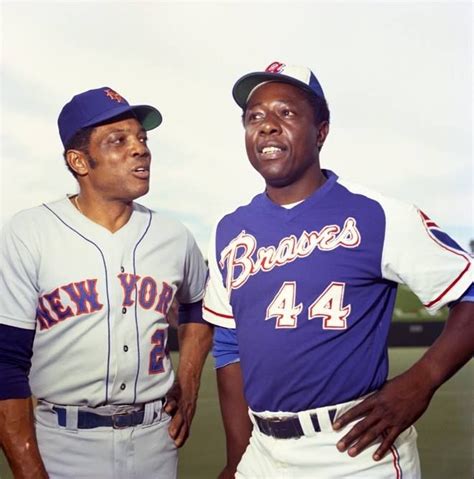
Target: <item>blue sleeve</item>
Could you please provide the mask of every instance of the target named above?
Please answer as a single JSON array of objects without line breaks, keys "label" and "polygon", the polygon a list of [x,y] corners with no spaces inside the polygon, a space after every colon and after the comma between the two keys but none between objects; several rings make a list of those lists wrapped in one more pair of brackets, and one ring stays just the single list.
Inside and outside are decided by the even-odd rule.
[{"label": "blue sleeve", "polygon": [[463,294],[459,299],[448,304],[448,307],[451,308],[457,304],[461,302],[474,302],[474,282]]},{"label": "blue sleeve", "polygon": [[28,376],[31,365],[31,361],[35,331],[27,329],[23,329],[1,324],[0,325],[0,400],[7,399],[17,399],[31,397],[31,392],[28,381]]},{"label": "blue sleeve", "polygon": [[232,363],[238,362],[240,361],[237,337],[236,330],[215,326],[214,329],[214,338],[212,351],[215,362],[215,368],[218,369]]},{"label": "blue sleeve", "polygon": [[198,323],[209,324],[203,319],[202,312],[202,300],[194,303],[184,304],[179,304],[179,317],[178,321],[180,325],[190,323]]}]

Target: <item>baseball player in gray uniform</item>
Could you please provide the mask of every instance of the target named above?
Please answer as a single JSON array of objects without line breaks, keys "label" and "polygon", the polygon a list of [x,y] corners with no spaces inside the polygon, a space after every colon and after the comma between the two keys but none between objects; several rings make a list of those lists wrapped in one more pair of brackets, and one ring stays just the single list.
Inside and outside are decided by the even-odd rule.
[{"label": "baseball player in gray uniform", "polygon": [[[206,265],[191,233],[181,224],[133,201],[149,191],[151,154],[147,146],[147,131],[160,125],[162,118],[157,108],[145,105],[133,106],[111,88],[103,87],[78,94],[62,109],[58,121],[66,165],[78,181],[79,193],[16,214],[3,230],[1,238],[0,307],[0,441],[16,478],[175,478],[177,468],[177,449],[186,440],[195,408],[202,366],[210,346],[211,328],[202,321],[201,305],[206,275]],[[180,363],[175,377],[167,348],[168,326],[167,316],[175,297],[180,304]],[[33,412],[32,394],[39,401]]]}]

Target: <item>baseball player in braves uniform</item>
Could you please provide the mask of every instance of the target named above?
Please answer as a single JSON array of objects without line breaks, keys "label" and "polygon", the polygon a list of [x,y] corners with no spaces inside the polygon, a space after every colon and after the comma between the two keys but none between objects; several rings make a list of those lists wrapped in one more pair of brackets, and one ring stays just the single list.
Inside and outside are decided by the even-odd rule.
[{"label": "baseball player in braves uniform", "polygon": [[[1,238],[0,304],[0,440],[16,478],[176,478],[177,449],[186,439],[194,411],[202,365],[211,343],[211,329],[201,318],[206,269],[202,256],[190,232],[181,224],[133,201],[149,190],[151,154],[147,146],[147,131],[157,127],[163,121],[158,110],[146,105],[132,106],[114,90],[104,87],[78,94],[61,110],[58,123],[67,166],[79,182],[79,193],[18,213],[4,229]],[[176,382],[167,348],[168,327],[167,316],[174,298],[179,300],[181,352]],[[31,393],[38,399],[35,429],[33,423]]]},{"label": "baseball player in braves uniform", "polygon": [[[313,73],[307,68],[274,63],[264,71],[251,73],[238,80],[233,89],[234,99],[243,110],[246,150],[252,166],[265,178],[266,190],[246,205],[223,217],[216,226],[209,250],[210,277],[204,300],[204,318],[217,326],[214,346],[222,411],[227,438],[228,462],[220,477],[252,478],[360,478],[420,478],[414,421],[425,411],[435,390],[471,358],[473,351],[472,259],[421,210],[342,179],[333,172],[319,168],[319,153],[329,131],[329,112],[322,88]],[[450,312],[444,332],[426,354],[406,372],[388,382],[387,337],[399,282],[409,285],[431,313],[448,304]]]}]

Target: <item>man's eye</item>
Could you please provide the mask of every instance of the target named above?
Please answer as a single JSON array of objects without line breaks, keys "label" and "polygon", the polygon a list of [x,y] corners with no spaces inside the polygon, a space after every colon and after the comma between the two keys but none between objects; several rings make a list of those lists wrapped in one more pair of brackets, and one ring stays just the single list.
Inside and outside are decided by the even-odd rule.
[{"label": "man's eye", "polygon": [[250,121],[254,121],[262,118],[263,114],[260,112],[250,112],[248,115],[248,120]]},{"label": "man's eye", "polygon": [[288,109],[284,109],[282,112],[282,115],[285,117],[289,117],[294,116],[294,112],[292,112],[292,111]]},{"label": "man's eye", "polygon": [[120,144],[124,142],[124,137],[122,136],[113,136],[110,138],[110,142],[113,144],[117,144],[116,145]]},{"label": "man's eye", "polygon": [[147,143],[148,139],[148,137],[141,137],[143,138],[139,138],[139,142],[140,141],[145,144]]}]

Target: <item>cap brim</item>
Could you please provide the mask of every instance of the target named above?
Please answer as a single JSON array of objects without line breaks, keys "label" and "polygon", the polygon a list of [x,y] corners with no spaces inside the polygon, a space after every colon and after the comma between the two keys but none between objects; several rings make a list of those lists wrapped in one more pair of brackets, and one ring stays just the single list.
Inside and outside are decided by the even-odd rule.
[{"label": "cap brim", "polygon": [[162,122],[162,116],[160,112],[155,108],[151,106],[145,105],[140,105],[138,106],[133,106],[132,110],[135,114],[138,120],[142,125],[145,130],[151,130],[158,127]]},{"label": "cap brim", "polygon": [[315,93],[307,84],[292,77],[278,73],[278,74],[267,72],[256,72],[243,75],[235,84],[232,91],[233,97],[237,104],[243,109],[247,103],[248,97],[252,90],[261,83],[270,81],[288,83],[300,88],[312,95],[315,96]]},{"label": "cap brim", "polygon": [[95,117],[85,125],[85,127],[98,125],[110,121],[127,113],[132,113],[138,120],[145,130],[151,130],[159,126],[162,122],[162,114],[155,108],[148,105],[138,105],[134,106],[130,105],[119,105],[115,108],[111,109],[99,116]]}]

